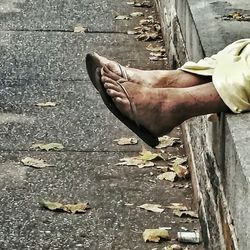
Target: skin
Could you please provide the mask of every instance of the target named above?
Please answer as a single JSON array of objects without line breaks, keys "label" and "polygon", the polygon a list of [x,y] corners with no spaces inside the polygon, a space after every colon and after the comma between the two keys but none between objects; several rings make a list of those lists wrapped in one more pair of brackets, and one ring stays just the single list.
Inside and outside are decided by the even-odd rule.
[{"label": "skin", "polygon": [[[125,115],[141,124],[156,136],[160,136],[169,132],[176,126],[181,124],[184,121],[195,116],[228,111],[228,108],[218,94],[212,82],[211,77],[200,76],[192,74],[179,70],[162,70],[146,71],[130,68],[125,68],[128,79],[122,78],[120,69],[117,63],[97,55],[103,67],[101,71],[101,79],[107,93],[113,100],[117,108]],[[137,108],[135,110],[131,108],[131,102]],[[125,88],[128,95],[124,92],[123,88]]]}]

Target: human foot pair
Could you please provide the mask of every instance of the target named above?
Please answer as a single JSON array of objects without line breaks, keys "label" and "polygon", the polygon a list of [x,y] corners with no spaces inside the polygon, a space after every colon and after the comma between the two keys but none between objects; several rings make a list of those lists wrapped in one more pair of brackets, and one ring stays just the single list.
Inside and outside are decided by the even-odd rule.
[{"label": "human foot pair", "polygon": [[[99,92],[104,102],[112,113],[149,145],[153,147],[158,144],[158,136],[170,132],[173,128],[192,116],[202,114],[209,111],[207,107],[199,109],[199,105],[197,106],[197,101],[202,93],[199,89],[193,92],[188,87],[204,83],[204,78],[199,79],[190,74],[183,75],[181,71],[146,71],[128,68],[128,69],[116,63],[105,58],[101,57],[96,54],[87,54],[86,61],[88,73],[92,82]],[[178,88],[168,88],[179,83],[182,78],[184,83]],[[198,96],[194,97],[197,91]],[[204,100],[200,100],[204,105]],[[187,83],[191,86],[186,87]]]}]

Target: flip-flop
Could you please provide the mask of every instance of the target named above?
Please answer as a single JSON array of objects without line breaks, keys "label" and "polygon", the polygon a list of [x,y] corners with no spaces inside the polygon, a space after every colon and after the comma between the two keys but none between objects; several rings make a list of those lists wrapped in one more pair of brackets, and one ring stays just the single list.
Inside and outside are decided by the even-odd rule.
[{"label": "flip-flop", "polygon": [[154,135],[144,127],[137,122],[136,117],[136,107],[134,103],[129,96],[129,95],[125,88],[117,80],[117,83],[122,89],[130,102],[130,104],[133,116],[135,119],[131,119],[122,114],[118,108],[115,105],[112,99],[106,92],[106,90],[103,85],[101,81],[101,73],[100,73],[102,66],[97,58],[91,54],[87,54],[86,59],[87,72],[93,84],[98,91],[102,98],[104,103],[111,112],[123,123],[130,129],[139,137],[146,143],[150,146],[153,147],[157,146],[159,143],[158,137]]},{"label": "flip-flop", "polygon": [[[97,86],[95,85],[95,81],[93,81],[91,77],[93,76],[97,68],[101,69],[104,66],[102,66],[98,57],[91,53],[88,53],[86,57],[86,62],[87,70],[89,74],[91,80],[96,89],[97,89]],[[120,76],[126,80],[128,81],[128,76],[126,70],[118,63],[116,64],[119,66],[120,72]]]}]

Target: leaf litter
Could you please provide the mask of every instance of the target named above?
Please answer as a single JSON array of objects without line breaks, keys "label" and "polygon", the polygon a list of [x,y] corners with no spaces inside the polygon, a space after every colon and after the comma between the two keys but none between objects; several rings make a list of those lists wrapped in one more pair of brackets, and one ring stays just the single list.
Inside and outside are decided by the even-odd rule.
[{"label": "leaf litter", "polygon": [[35,168],[39,168],[39,169],[47,167],[53,167],[56,165],[48,164],[45,160],[41,159],[37,159],[29,157],[27,157],[21,160],[21,162],[26,166],[32,167]]},{"label": "leaf litter", "polygon": [[84,33],[89,30],[87,29],[89,28],[84,27],[79,25],[79,26],[74,27],[74,32],[77,33]]},{"label": "leaf litter", "polygon": [[132,5],[134,7],[149,8],[153,7],[152,6],[152,3],[149,1],[143,1],[141,2],[137,1],[133,1],[131,2],[127,2],[128,5]]},{"label": "leaf litter", "polygon": [[45,144],[40,143],[34,144],[29,148],[33,149],[40,150],[38,149],[47,151],[54,150],[60,150],[64,149],[64,146],[62,144],[58,143],[50,143],[46,144]]},{"label": "leaf litter", "polygon": [[151,167],[155,166],[155,165],[153,161],[156,160],[160,159],[165,160],[161,154],[152,152],[147,150],[142,150],[144,151],[140,152],[138,156],[132,157],[127,157],[120,159],[120,162],[115,165],[130,166],[136,166],[140,168]]},{"label": "leaf litter", "polygon": [[178,138],[171,137],[164,135],[166,136],[159,137],[159,141],[160,143],[155,147],[158,149],[169,147],[171,147],[178,143],[180,143],[180,139]]},{"label": "leaf litter", "polygon": [[113,140],[116,142],[117,142],[118,145],[134,145],[138,143],[138,140],[137,139],[133,137],[129,138],[121,137],[123,138]]},{"label": "leaf litter", "polygon": [[52,102],[48,101],[49,102],[43,102],[35,104],[36,106],[41,107],[54,107],[58,104],[56,102]]},{"label": "leaf litter", "polygon": [[171,171],[167,172],[161,174],[157,176],[157,179],[161,180],[165,180],[173,182],[176,180],[177,174],[174,172],[169,172]]},{"label": "leaf litter", "polygon": [[89,209],[90,208],[88,203],[82,203],[82,202],[75,204],[63,204],[58,202],[54,202],[46,200],[42,200],[40,203],[41,206],[49,210],[54,211],[61,211],[69,213],[74,213],[72,214],[79,213],[85,213],[87,209]]},{"label": "leaf litter", "polygon": [[143,238],[146,243],[148,241],[153,242],[158,242],[162,239],[169,240],[171,239],[168,231],[163,229],[145,229],[145,231],[143,233]]},{"label": "leaf litter", "polygon": [[164,207],[163,209],[162,206],[158,204],[144,204],[140,206],[138,206],[138,208],[145,209],[145,210],[157,213],[162,213],[164,211]]}]

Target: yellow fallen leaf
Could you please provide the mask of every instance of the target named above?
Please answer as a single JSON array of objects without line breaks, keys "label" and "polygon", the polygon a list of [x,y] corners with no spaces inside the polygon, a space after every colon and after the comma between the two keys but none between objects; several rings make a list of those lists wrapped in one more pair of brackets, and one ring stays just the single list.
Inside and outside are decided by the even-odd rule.
[{"label": "yellow fallen leaf", "polygon": [[170,240],[170,237],[168,231],[163,229],[146,229],[143,233],[143,238],[145,242],[149,241],[154,242],[159,242],[161,238],[166,240]]},{"label": "yellow fallen leaf", "polygon": [[174,244],[163,248],[163,250],[183,250],[183,249],[180,245],[176,244]]},{"label": "yellow fallen leaf", "polygon": [[42,200],[40,203],[40,205],[47,209],[54,211],[63,211],[69,213],[85,213],[87,209],[89,209],[90,208],[88,204],[89,203],[85,203],[69,204],[64,204],[57,202],[53,202],[46,200]]},{"label": "yellow fallen leaf", "polygon": [[113,141],[117,142],[118,145],[134,145],[138,143],[138,140],[137,139],[132,137],[131,138],[127,138],[123,137],[119,139],[116,139]]},{"label": "yellow fallen leaf", "polygon": [[128,30],[127,33],[129,35],[134,35],[138,34],[138,31],[134,31]]},{"label": "yellow fallen leaf", "polygon": [[164,52],[165,54],[166,51],[164,47],[158,44],[154,45],[153,44],[149,44],[146,48],[146,50],[153,52]]},{"label": "yellow fallen leaf", "polygon": [[162,213],[164,210],[164,208],[161,208],[162,206],[158,204],[144,204],[140,206],[138,206],[138,208],[145,209],[145,210],[158,213]]},{"label": "yellow fallen leaf", "polygon": [[129,20],[132,18],[130,16],[126,15],[119,15],[114,18],[117,20]]},{"label": "yellow fallen leaf", "polygon": [[171,172],[167,172],[163,173],[157,176],[158,179],[161,180],[165,180],[173,182],[175,181],[177,175],[175,174],[177,173]]},{"label": "yellow fallen leaf", "polygon": [[58,143],[51,143],[47,144],[34,144],[29,148],[33,149],[37,149],[49,151],[52,150],[60,150],[64,148],[64,146],[62,144]]},{"label": "yellow fallen leaf", "polygon": [[46,162],[46,161],[41,159],[37,159],[29,157],[27,157],[21,160],[21,162],[26,166],[32,167],[35,168],[42,168],[49,167],[53,167],[55,166],[47,163]]},{"label": "yellow fallen leaf", "polygon": [[152,152],[147,150],[144,150],[138,154],[141,154],[136,158],[144,161],[150,161],[154,160],[158,158],[159,160],[159,158],[164,160],[164,159],[161,154],[157,153],[152,153]]},{"label": "yellow fallen leaf", "polygon": [[48,101],[50,102],[39,103],[35,104],[36,106],[41,107],[55,107],[57,104],[54,102],[52,102]]},{"label": "yellow fallen leaf", "polygon": [[177,175],[179,178],[185,178],[189,173],[188,168],[184,166],[180,165],[174,165],[173,167],[174,171]]},{"label": "yellow fallen leaf", "polygon": [[187,157],[179,158],[178,156],[176,159],[172,161],[172,165],[174,166],[177,165],[181,165],[187,162]]},{"label": "yellow fallen leaf", "polygon": [[180,139],[179,138],[175,138],[167,136],[162,136],[164,137],[159,137],[159,143],[160,141],[159,145],[156,146],[156,148],[159,148],[157,149],[163,148],[170,147],[179,142],[180,142]]},{"label": "yellow fallen leaf", "polygon": [[147,8],[151,8],[152,7],[152,3],[149,1],[145,1],[141,2],[134,2],[133,6],[135,7],[139,7],[144,8],[142,7]]},{"label": "yellow fallen leaf", "polygon": [[192,211],[186,211],[174,210],[173,213],[175,216],[182,217],[198,218],[198,214],[196,212]]},{"label": "yellow fallen leaf", "polygon": [[78,26],[74,27],[74,32],[77,33],[85,33],[88,29],[85,27],[81,26]]},{"label": "yellow fallen leaf", "polygon": [[116,165],[127,166],[136,166],[140,168],[149,167],[153,167],[154,165],[154,163],[150,161],[146,161],[139,159],[136,157],[126,157],[128,158],[124,158],[120,159],[121,162],[116,164]]},{"label": "yellow fallen leaf", "polygon": [[144,15],[144,13],[142,12],[134,12],[129,15],[132,17],[139,17]]}]

